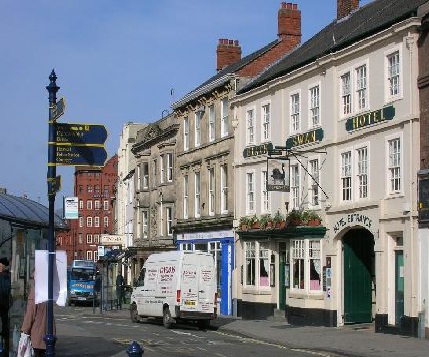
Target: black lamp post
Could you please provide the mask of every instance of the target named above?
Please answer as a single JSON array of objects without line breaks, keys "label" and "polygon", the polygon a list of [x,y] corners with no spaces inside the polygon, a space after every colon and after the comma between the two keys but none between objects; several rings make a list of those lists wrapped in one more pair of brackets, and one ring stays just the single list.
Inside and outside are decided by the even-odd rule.
[{"label": "black lamp post", "polygon": [[57,77],[53,69],[49,77],[50,83],[46,88],[49,94],[49,125],[48,164],[47,178],[48,184],[49,214],[48,243],[48,298],[47,321],[47,333],[44,338],[46,345],[46,357],[55,357],[55,349],[56,337],[53,333],[53,324],[54,320],[53,311],[53,271],[55,260],[55,233],[54,220],[55,196],[56,192],[53,183],[56,177],[56,148],[55,144],[57,139],[56,122],[55,118],[56,106],[56,94],[60,88],[56,84]]}]

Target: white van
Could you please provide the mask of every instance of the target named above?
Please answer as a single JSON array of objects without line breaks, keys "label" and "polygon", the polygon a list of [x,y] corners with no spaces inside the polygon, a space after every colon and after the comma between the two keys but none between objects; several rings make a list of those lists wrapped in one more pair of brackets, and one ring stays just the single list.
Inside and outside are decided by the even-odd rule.
[{"label": "white van", "polygon": [[205,328],[209,326],[211,320],[215,319],[217,315],[216,306],[217,295],[214,259],[211,254],[200,251],[169,251],[150,255],[145,262],[131,296],[130,307],[131,321],[138,322],[141,317],[162,317],[164,326],[170,328],[173,323],[182,320],[197,322],[200,328]]}]

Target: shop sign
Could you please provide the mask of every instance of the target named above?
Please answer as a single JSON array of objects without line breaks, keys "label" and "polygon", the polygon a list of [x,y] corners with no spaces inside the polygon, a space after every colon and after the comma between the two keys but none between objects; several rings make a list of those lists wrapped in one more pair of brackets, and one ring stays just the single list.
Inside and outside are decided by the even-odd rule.
[{"label": "shop sign", "polygon": [[324,137],[324,133],[322,128],[318,128],[318,129],[313,130],[288,138],[286,142],[286,147],[287,149],[291,149],[293,147],[300,146],[302,145],[315,143],[321,141],[322,141],[323,137]]},{"label": "shop sign", "polygon": [[394,119],[395,113],[395,109],[392,105],[387,107],[383,108],[348,119],[345,124],[346,131],[351,131],[379,123],[385,121]]},{"label": "shop sign", "polygon": [[124,243],[123,235],[116,235],[106,234],[102,234],[100,238],[100,243],[106,245],[123,245]]},{"label": "shop sign", "polygon": [[344,228],[353,226],[360,225],[369,229],[370,231],[372,224],[372,219],[371,219],[367,216],[363,214],[356,213],[352,213],[342,217],[335,223],[334,228],[334,233],[337,233]]},{"label": "shop sign", "polygon": [[263,155],[267,155],[269,150],[273,150],[273,144],[271,143],[266,143],[256,146],[254,146],[246,147],[243,152],[243,157],[245,158],[250,157]]}]

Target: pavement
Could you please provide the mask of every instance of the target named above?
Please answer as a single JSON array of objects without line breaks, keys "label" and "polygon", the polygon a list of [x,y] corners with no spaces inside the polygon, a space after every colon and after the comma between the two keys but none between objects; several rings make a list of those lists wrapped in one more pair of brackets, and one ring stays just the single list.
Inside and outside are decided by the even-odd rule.
[{"label": "pavement", "polygon": [[[308,351],[310,355],[329,356],[336,357],[340,356],[355,357],[429,357],[429,340],[375,332],[373,324],[352,325],[339,327],[291,326],[284,320],[277,319],[269,320],[247,320],[226,316],[221,316],[212,322],[210,328],[226,334],[231,333],[238,334],[244,337],[261,340],[268,343],[286,346],[293,349]],[[110,310],[103,313],[111,316],[129,316],[129,308],[126,304],[121,310]],[[125,357],[129,355],[125,351],[111,357]]]}]

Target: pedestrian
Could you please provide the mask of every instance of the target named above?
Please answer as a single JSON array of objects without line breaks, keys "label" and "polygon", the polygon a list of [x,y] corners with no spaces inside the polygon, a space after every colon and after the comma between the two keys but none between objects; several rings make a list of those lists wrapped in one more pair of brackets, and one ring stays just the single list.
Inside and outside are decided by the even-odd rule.
[{"label": "pedestrian", "polygon": [[[31,343],[34,350],[34,357],[44,357],[46,350],[46,345],[44,339],[46,335],[47,331],[47,302],[43,302],[38,304],[35,303],[35,284],[33,284],[27,302],[27,306],[22,325],[21,332],[30,335]],[[35,283],[36,273],[34,270],[34,278],[33,283]]]},{"label": "pedestrian", "polygon": [[9,355],[9,335],[10,331],[9,326],[9,312],[10,302],[11,282],[10,273],[7,267],[9,266],[9,261],[5,256],[0,259],[0,307],[1,329],[1,336],[3,340],[3,344],[5,355]]},{"label": "pedestrian", "polygon": [[116,280],[116,286],[117,304],[118,308],[121,309],[122,307],[122,302],[123,298],[122,298],[124,282],[124,279],[120,272],[118,270],[118,274]]}]

